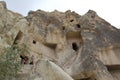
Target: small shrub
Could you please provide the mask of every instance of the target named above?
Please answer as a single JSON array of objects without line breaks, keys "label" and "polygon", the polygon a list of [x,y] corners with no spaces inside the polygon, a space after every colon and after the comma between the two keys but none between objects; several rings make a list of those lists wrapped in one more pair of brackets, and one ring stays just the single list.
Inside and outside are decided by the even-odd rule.
[{"label": "small shrub", "polygon": [[11,47],[5,48],[3,52],[1,53],[0,58],[0,80],[14,80],[17,73],[21,68],[20,60],[19,57],[21,52],[24,52],[24,49],[25,51],[24,47],[13,46]]}]

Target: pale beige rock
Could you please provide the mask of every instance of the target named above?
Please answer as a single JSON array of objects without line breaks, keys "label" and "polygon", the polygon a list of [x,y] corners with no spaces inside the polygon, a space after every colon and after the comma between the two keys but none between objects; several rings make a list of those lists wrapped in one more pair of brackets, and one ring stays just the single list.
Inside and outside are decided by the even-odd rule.
[{"label": "pale beige rock", "polygon": [[[80,79],[89,80],[95,80],[93,79],[100,80],[119,80],[120,61],[120,53],[119,55],[120,49],[120,31],[104,20],[98,16],[96,12],[90,10],[84,15],[80,15],[76,13],[69,10],[65,12],[60,12],[56,10],[52,12],[47,12],[40,10],[34,11],[30,11],[26,17],[23,16],[17,13],[11,11],[7,9],[5,1],[1,1],[0,4],[0,50],[1,50],[5,47],[11,46],[14,45],[18,45],[25,44],[27,47],[28,52],[26,53],[21,53],[22,56],[23,54],[29,58],[28,63],[22,67],[22,71],[19,75],[18,73],[19,79],[20,80],[29,80],[34,78],[34,80],[72,80],[73,77],[76,80],[82,80]],[[35,65],[29,65],[30,59],[31,61],[31,56],[34,56],[34,64],[37,64]],[[25,75],[23,78],[21,77]],[[36,71],[33,70],[36,69]]]},{"label": "pale beige rock", "polygon": [[38,74],[40,74],[43,79],[44,80],[74,80],[66,73],[58,66],[52,62],[47,60],[39,60],[36,64],[35,72]]},{"label": "pale beige rock", "polygon": [[0,3],[0,11],[1,9],[0,13],[1,11],[0,16],[1,14],[0,19],[0,35],[1,39],[0,37],[1,44],[0,42],[0,47],[4,47],[11,46],[13,44],[14,40],[20,30],[21,31],[25,34],[27,33],[28,29],[27,30],[28,23],[26,19],[21,15],[17,13],[15,13],[9,10],[7,10],[6,5],[6,3],[2,1]]}]

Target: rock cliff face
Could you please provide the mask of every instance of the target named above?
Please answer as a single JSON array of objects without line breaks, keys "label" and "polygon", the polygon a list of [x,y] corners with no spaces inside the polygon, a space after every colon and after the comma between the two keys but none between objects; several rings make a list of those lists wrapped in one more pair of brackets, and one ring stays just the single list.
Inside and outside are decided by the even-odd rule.
[{"label": "rock cliff face", "polygon": [[[16,80],[120,80],[120,33],[119,29],[116,28],[103,19],[98,16],[94,11],[90,10],[84,15],[80,15],[76,13],[69,10],[65,12],[54,11],[52,12],[47,12],[39,10],[35,11],[30,11],[26,17],[23,16],[17,13],[11,11],[7,9],[6,4],[5,2],[1,1],[0,4],[0,47],[1,51],[4,47],[15,45],[25,44],[27,46],[28,52],[27,54],[24,54],[28,59],[28,62],[30,62],[32,57],[33,63],[33,65],[27,64],[23,65],[21,72],[19,72]],[[22,54],[19,56],[23,56],[23,54]]]}]

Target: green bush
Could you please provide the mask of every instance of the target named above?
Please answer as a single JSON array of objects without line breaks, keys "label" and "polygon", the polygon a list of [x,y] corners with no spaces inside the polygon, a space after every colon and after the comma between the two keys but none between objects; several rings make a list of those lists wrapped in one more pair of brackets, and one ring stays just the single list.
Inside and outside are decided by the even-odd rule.
[{"label": "green bush", "polygon": [[0,80],[14,80],[17,73],[21,68],[20,59],[19,57],[21,52],[24,52],[25,49],[23,47],[21,48],[16,46],[12,46],[12,47],[5,48],[3,52],[1,53],[0,58]]}]

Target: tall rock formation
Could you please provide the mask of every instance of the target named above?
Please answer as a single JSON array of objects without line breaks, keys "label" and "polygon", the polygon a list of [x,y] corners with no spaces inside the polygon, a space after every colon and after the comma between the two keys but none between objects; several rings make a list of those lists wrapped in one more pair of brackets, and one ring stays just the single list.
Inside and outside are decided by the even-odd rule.
[{"label": "tall rock formation", "polygon": [[[65,12],[60,12],[56,10],[52,12],[46,12],[41,10],[33,11],[28,12],[28,16],[24,17],[21,15],[17,13],[15,13],[7,9],[6,4],[5,2],[1,1],[0,4],[0,47],[1,51],[4,47],[15,45],[25,44],[27,46],[28,52],[27,54],[22,54],[19,56],[26,56],[28,59],[28,63],[24,65],[21,70],[22,71],[18,73],[17,80],[71,80],[120,80],[120,53],[119,55],[120,49],[120,33],[119,29],[116,28],[103,19],[98,16],[94,11],[90,10],[84,15],[80,15],[76,13],[69,10]],[[35,60],[33,60],[33,65],[30,65],[29,62],[31,62],[31,58]]]},{"label": "tall rock formation", "polygon": [[6,3],[2,1],[0,1],[0,47],[7,47],[13,44],[14,41],[16,36],[17,36],[18,32],[21,31],[24,33],[28,32],[27,31],[27,28],[28,22],[23,16],[17,13],[11,11],[7,9]]}]

